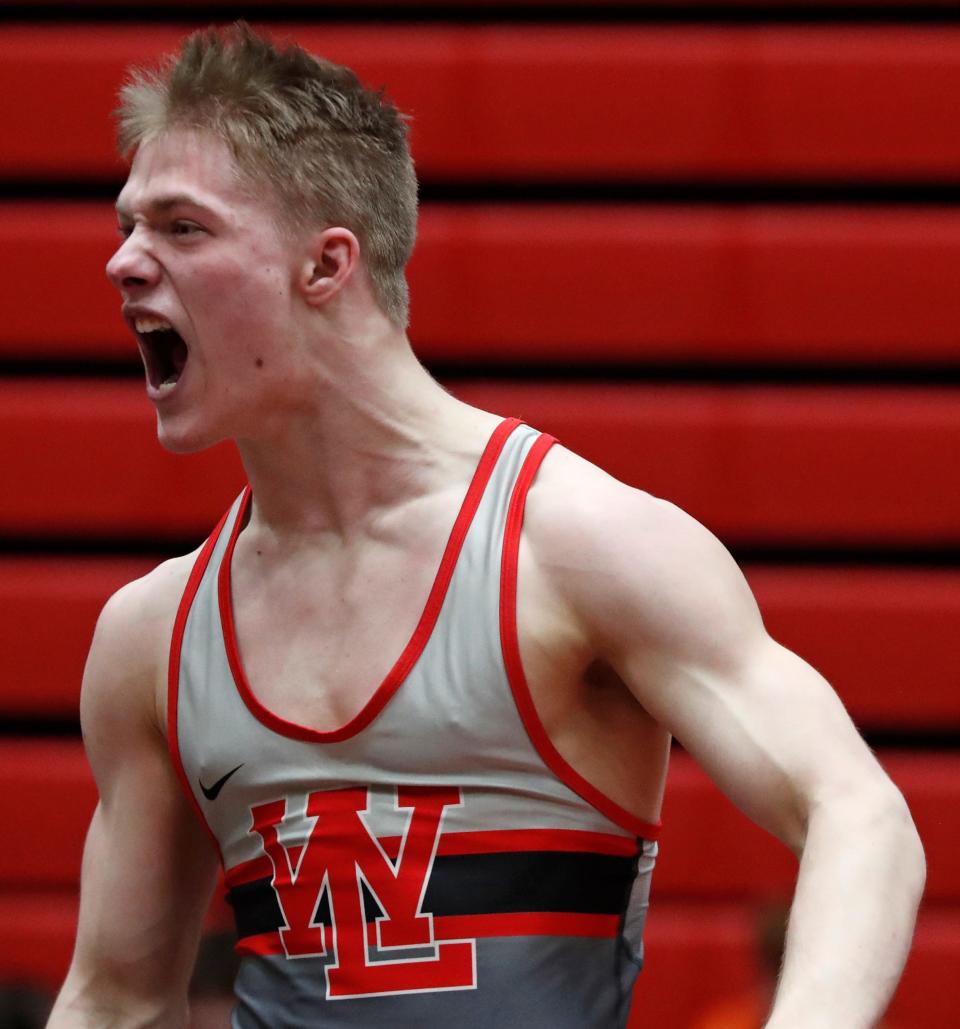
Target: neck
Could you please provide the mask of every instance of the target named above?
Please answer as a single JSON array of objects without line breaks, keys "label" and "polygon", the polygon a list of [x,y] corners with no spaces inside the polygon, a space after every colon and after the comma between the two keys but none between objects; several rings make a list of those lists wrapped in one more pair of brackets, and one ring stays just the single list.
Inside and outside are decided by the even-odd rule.
[{"label": "neck", "polygon": [[251,526],[291,543],[331,534],[345,541],[370,529],[378,514],[444,484],[476,455],[477,441],[490,433],[498,419],[456,401],[419,364],[401,333],[392,337],[330,350],[323,369],[314,377],[307,404],[261,437],[236,441],[253,491]]}]

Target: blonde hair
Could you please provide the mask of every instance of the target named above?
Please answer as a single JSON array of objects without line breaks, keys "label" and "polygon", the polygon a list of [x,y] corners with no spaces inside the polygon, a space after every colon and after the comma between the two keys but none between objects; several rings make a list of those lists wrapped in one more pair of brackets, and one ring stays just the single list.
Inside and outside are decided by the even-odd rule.
[{"label": "blonde hair", "polygon": [[134,69],[120,91],[118,143],[126,157],[144,141],[171,128],[187,127],[215,133],[227,144],[241,173],[255,185],[268,180],[280,202],[281,216],[289,230],[308,224],[344,226],[356,235],[380,305],[389,318],[402,329],[407,324],[409,302],[404,270],[416,240],[417,186],[404,117],[380,92],[364,87],[352,70],[310,54],[293,43],[276,45],[239,21],[228,28],[199,30],[185,40],[178,55],[171,55],[156,69]]}]

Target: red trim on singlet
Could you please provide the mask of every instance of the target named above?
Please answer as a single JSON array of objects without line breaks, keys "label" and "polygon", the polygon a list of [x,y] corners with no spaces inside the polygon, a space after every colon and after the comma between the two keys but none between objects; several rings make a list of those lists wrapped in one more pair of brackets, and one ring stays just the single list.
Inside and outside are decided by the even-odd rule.
[{"label": "red trim on singlet", "polygon": [[187,778],[180,753],[178,735],[178,705],[180,674],[180,664],[184,632],[191,607],[215,546],[229,515],[228,509],[204,544],[193,566],[177,611],[172,635],[168,668],[167,713],[167,742],[175,772],[193,808],[214,844],[222,862],[223,858],[219,841],[207,821]]},{"label": "red trim on singlet", "polygon": [[537,713],[522,666],[517,631],[517,582],[519,546],[527,494],[543,459],[556,440],[542,433],[531,448],[518,475],[508,509],[503,544],[501,573],[500,616],[501,641],[506,670],[517,708],[527,734],[543,761],[561,781],[614,823],[645,839],[656,839],[661,823],[649,823],[630,813],[585,779],[563,758],[553,744]]},{"label": "red trim on singlet", "polygon": [[[502,853],[545,852],[590,853],[621,857],[633,857],[637,852],[636,835],[624,836],[588,831],[560,829],[521,829],[448,832],[441,835],[436,852],[438,857]],[[272,863],[265,854],[226,870],[224,881],[228,889],[265,878],[272,879],[274,872]],[[391,861],[398,859],[403,836],[378,837],[378,843]]]},{"label": "red trim on singlet", "polygon": [[230,572],[234,548],[250,499],[249,492],[245,497],[221,563],[218,588],[223,633],[229,664],[238,690],[247,707],[259,721],[278,734],[305,741],[321,743],[338,742],[351,738],[370,724],[400,687],[421,654],[435,626],[464,540],[498,458],[508,437],[521,421],[510,418],[501,422],[493,432],[481,457],[452,529],[431,590],[419,621],[408,643],[393,667],[356,716],[338,729],[324,731],[301,725],[283,718],[268,709],[254,694],[245,675],[239,653],[234,625]]},{"label": "red trim on singlet", "polygon": [[481,914],[453,916],[434,916],[433,921],[435,939],[443,940],[483,937],[523,936],[573,936],[615,938],[620,932],[620,917],[616,915],[602,915],[556,912]]},{"label": "red trim on singlet", "polygon": [[274,868],[268,856],[264,854],[253,859],[239,864],[225,870],[224,877],[224,884],[228,890],[238,886],[264,879],[273,879],[274,873]]},{"label": "red trim on singlet", "polygon": [[286,954],[277,931],[272,931],[267,933],[252,935],[239,939],[234,948],[237,954],[242,955],[264,956],[281,955]]},{"label": "red trim on singlet", "polygon": [[[441,835],[436,852],[437,856],[456,856],[495,853],[544,852],[592,853],[613,856],[632,857],[637,850],[636,837],[575,830],[539,829],[497,830],[450,832]],[[381,847],[391,860],[397,859],[402,841],[402,837],[386,837],[379,840]]]},{"label": "red trim on singlet", "polygon": [[[435,941],[446,941],[476,938],[544,936],[571,937],[616,938],[620,931],[620,917],[616,915],[603,915],[557,912],[512,912],[508,913],[449,916],[433,916],[433,936]],[[275,931],[241,938],[234,947],[238,954],[264,956],[285,954],[279,933]],[[367,944],[372,947],[377,946],[377,928],[375,922],[367,922]]]},{"label": "red trim on singlet", "polygon": [[632,857],[636,852],[637,847],[635,837],[576,830],[546,829],[525,829],[521,830],[494,830],[445,833],[440,837],[437,854],[445,856],[492,853],[535,851],[591,853],[615,856]]}]

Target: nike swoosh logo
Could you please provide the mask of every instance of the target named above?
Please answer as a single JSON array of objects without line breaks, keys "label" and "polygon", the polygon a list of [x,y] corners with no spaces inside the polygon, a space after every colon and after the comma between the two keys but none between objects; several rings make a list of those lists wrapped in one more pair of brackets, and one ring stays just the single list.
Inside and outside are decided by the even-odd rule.
[{"label": "nike swoosh logo", "polygon": [[215,800],[230,777],[243,767],[243,762],[228,772],[219,779],[209,788],[205,786],[198,777],[198,782],[203,793],[206,798],[211,801]]}]

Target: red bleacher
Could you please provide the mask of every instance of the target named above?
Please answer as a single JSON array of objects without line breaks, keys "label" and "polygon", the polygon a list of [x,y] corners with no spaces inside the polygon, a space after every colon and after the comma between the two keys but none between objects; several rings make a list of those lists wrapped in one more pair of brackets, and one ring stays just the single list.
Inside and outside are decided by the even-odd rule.
[{"label": "red bleacher", "polygon": [[[960,401],[954,384],[936,384],[937,370],[960,368],[960,208],[948,201],[849,203],[823,200],[832,188],[956,183],[960,161],[954,99],[960,92],[960,23],[907,25],[911,4],[863,0],[864,9],[901,9],[904,24],[711,23],[706,0],[703,23],[642,24],[620,0],[598,0],[597,7],[625,10],[623,24],[537,24],[499,19],[508,0],[480,0],[491,20],[456,24],[465,0],[422,0],[444,22],[282,25],[276,31],[355,68],[410,113],[417,168],[428,183],[464,191],[491,181],[516,194],[513,202],[426,202],[411,270],[414,346],[466,401],[522,417],[636,486],[676,501],[737,547],[782,550],[779,561],[745,568],[772,634],[828,675],[860,726],[888,735],[934,733],[943,750],[882,750],[881,759],[910,802],[929,854],[929,883],[911,960],[891,1013],[896,1028],[952,1029],[958,1018],[950,984],[960,955],[960,877],[953,853],[960,829],[959,571],[937,557],[960,546]],[[84,4],[74,3],[76,23],[0,25],[0,86],[6,120],[0,166],[0,363],[0,461],[6,486],[0,509],[0,625],[4,626],[0,722],[21,727],[75,719],[82,664],[98,609],[119,584],[146,571],[170,543],[198,544],[243,480],[232,450],[178,459],[157,447],[152,413],[135,376],[98,380],[95,362],[136,360],[103,267],[116,242],[111,204],[70,194],[73,183],[120,183],[108,115],[126,64],[149,61],[178,43],[192,14],[183,0],[183,25],[83,24]],[[647,940],[648,957],[631,1024],[683,1029],[712,1000],[751,985],[756,906],[789,892],[794,859],[736,812],[682,752],[672,762]],[[77,739],[11,738],[0,739],[0,818],[10,831],[0,854],[0,977],[18,975],[55,988],[70,957],[80,850],[95,791]],[[891,385],[787,385],[792,370],[829,375],[839,367]],[[744,365],[777,371],[780,386],[735,380]],[[654,202],[661,185],[687,190],[697,203]],[[821,556],[840,550],[839,563],[789,563],[790,550]],[[538,184],[568,192],[580,202],[536,202]],[[785,201],[751,203],[752,183]],[[631,183],[645,187],[643,202],[626,203]],[[655,382],[619,381],[662,368]],[[693,364],[704,382],[680,384]],[[791,4],[830,11],[828,0]]]},{"label": "red bleacher", "polygon": [[[748,566],[746,570],[771,634],[804,656],[834,684],[855,720],[862,724],[899,730],[960,722],[960,692],[946,670],[960,665],[960,645],[955,627],[960,623],[960,573],[943,570]],[[0,681],[0,715],[24,717],[39,713],[58,718],[76,717],[82,667],[99,609],[114,589],[151,568],[150,559],[61,558],[0,559],[0,623],[6,627],[5,674]]]},{"label": "red bleacher", "polygon": [[[957,364],[960,347],[960,301],[953,274],[960,255],[960,210],[949,208],[716,207],[432,205],[423,209],[417,249],[411,264],[412,341],[426,361],[526,364],[687,361],[893,365],[907,363]],[[0,204],[0,295],[5,313],[0,329],[0,358],[91,358],[132,356],[134,348],[102,269],[118,242],[115,216],[107,204]]]},{"label": "red bleacher", "polygon": [[[730,543],[954,545],[960,542],[960,495],[948,470],[960,449],[960,407],[952,390],[719,386],[673,386],[476,382],[453,382],[456,395],[495,412],[522,417],[628,482],[679,503]],[[153,415],[139,382],[23,380],[0,381],[0,462],[19,485],[0,510],[0,534],[22,532],[34,538],[78,534],[201,539],[243,482],[233,450],[183,459],[163,452],[156,444]]]},{"label": "red bleacher", "polygon": [[[646,946],[647,970],[638,989],[638,1024],[682,1024],[711,998],[746,986],[751,979],[755,907],[788,894],[795,861],[788,852],[750,824],[723,799],[690,759],[681,753],[673,758]],[[86,824],[95,803],[95,792],[79,743],[0,743],[0,779],[8,786],[0,795],[0,818],[6,826],[30,826],[29,833],[12,833],[0,855],[0,949],[5,967],[53,988],[60,981],[69,958],[76,915],[75,887]],[[908,799],[927,846],[929,867],[928,901],[951,907],[928,907],[921,916],[912,960],[893,1011],[925,1010],[924,1029],[951,1029],[954,1006],[935,994],[960,944],[960,923],[952,913],[960,902],[960,884],[952,851],[960,824],[960,769],[954,755],[917,757],[893,752],[880,758]],[[692,963],[698,971],[679,996],[674,983],[687,980]],[[56,816],[38,820],[35,812],[53,810]]]},{"label": "red bleacher", "polygon": [[864,567],[787,567],[766,565],[746,568],[770,634],[811,662],[835,686],[859,725],[903,731],[960,724],[960,690],[948,670],[960,667],[960,572],[944,569],[888,569]]},{"label": "red bleacher", "polygon": [[0,623],[5,627],[4,674],[0,682],[0,717],[44,716],[62,719],[77,718],[80,678],[98,614],[106,599],[123,584],[147,572],[154,563],[147,558],[139,559],[45,557],[41,558],[14,557],[0,560]]},{"label": "red bleacher", "polygon": [[[673,755],[660,844],[664,853],[657,872],[657,892],[669,899],[698,902],[779,896],[789,889],[795,863],[791,854],[745,819],[720,794],[688,756],[681,753]],[[97,798],[80,742],[72,740],[0,741],[0,771],[6,787],[0,796],[0,813],[6,826],[29,826],[30,832],[11,833],[0,853],[0,888],[69,888],[78,882],[82,842]],[[955,843],[960,827],[960,761],[952,753],[917,755],[895,751],[879,755],[886,769],[907,797],[928,850],[927,900],[960,904],[960,882],[956,876]],[[38,812],[49,812],[52,817],[36,818]]]},{"label": "red bleacher", "polygon": [[[654,901],[647,923],[645,967],[636,991],[631,1026],[686,1026],[716,998],[734,995],[753,986],[755,917],[751,909],[735,902],[691,903]],[[52,990],[59,984],[70,957],[78,904],[74,891],[18,891],[13,896],[0,892],[0,944],[6,971]],[[925,910],[920,915],[909,964],[893,1003],[891,1015],[897,1025],[927,1029],[955,1029],[957,1006],[950,990],[942,987],[955,976],[956,955],[960,949],[960,921],[953,912]],[[917,1011],[923,1011],[923,1023],[913,1021]]]},{"label": "red bleacher", "polygon": [[[951,96],[960,91],[960,31],[953,27],[859,26],[649,26],[427,25],[355,26],[279,25],[276,31],[358,71],[366,82],[385,85],[401,109],[411,113],[415,152],[424,177],[533,179],[648,178],[749,178],[782,179],[856,177],[862,180],[950,178],[960,161]],[[90,177],[119,174],[108,118],[127,63],[147,63],[178,46],[180,27],[80,26],[6,27],[0,37],[0,94],[7,98],[5,144],[0,155],[1,174]],[[70,84],[69,103],[61,86]]]}]

